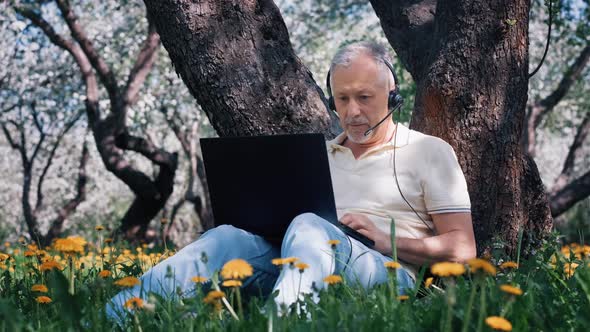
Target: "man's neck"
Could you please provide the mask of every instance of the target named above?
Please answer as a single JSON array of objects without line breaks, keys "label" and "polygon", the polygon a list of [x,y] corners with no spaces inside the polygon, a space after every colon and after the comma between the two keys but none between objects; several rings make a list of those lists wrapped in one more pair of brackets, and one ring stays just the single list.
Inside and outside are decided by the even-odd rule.
[{"label": "man's neck", "polygon": [[344,141],[340,144],[349,148],[352,152],[356,160],[361,156],[368,151],[384,144],[388,142],[392,139],[396,129],[396,125],[391,124],[387,127],[387,131],[382,134],[378,132],[376,134],[382,136],[376,140],[369,143],[355,143],[350,140],[345,135]]}]

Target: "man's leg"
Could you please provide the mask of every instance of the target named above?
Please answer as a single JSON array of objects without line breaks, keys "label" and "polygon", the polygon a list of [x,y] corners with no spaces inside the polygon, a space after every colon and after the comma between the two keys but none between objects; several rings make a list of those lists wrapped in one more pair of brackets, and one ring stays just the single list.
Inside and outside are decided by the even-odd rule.
[{"label": "man's leg", "polygon": [[[284,266],[274,288],[279,290],[279,296],[275,299],[278,304],[289,305],[296,302],[298,295],[305,293],[314,293],[314,299],[318,300],[312,285],[319,289],[325,286],[323,279],[330,274],[340,274],[352,282],[359,282],[363,287],[368,288],[387,281],[387,271],[383,264],[392,259],[368,248],[357,240],[349,238],[338,228],[322,218],[312,213],[306,213],[296,217],[288,228],[282,244],[281,257],[296,257],[310,267],[301,274],[298,270]],[[404,288],[413,287],[413,281],[405,269],[397,269],[398,286],[402,293]],[[328,244],[328,240],[338,240],[341,242],[333,248]],[[301,277],[301,285],[299,289],[299,281]]]},{"label": "man's leg", "polygon": [[[221,225],[204,233],[199,239],[182,249],[173,256],[161,262],[149,270],[140,278],[141,284],[132,288],[121,291],[107,304],[107,316],[121,323],[121,314],[125,315],[124,305],[127,300],[133,297],[139,297],[146,300],[149,292],[154,292],[169,298],[176,298],[178,289],[183,296],[189,296],[194,293],[196,284],[190,280],[195,276],[204,276],[210,278],[213,272],[220,269],[229,260],[239,258],[244,259],[254,267],[254,274],[244,282],[243,288],[248,292],[268,294],[280,271],[270,263],[271,259],[279,256],[279,250],[260,237],[246,231],[227,225]],[[201,259],[204,252],[207,256],[207,265]]]}]

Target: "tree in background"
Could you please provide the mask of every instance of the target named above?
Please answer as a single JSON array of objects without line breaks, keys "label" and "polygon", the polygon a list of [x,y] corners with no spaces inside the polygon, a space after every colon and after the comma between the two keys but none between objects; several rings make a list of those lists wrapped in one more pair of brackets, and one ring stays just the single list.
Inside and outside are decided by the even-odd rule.
[{"label": "tree in background", "polygon": [[[75,190],[69,190],[68,197],[73,191],[73,198],[61,198],[60,207],[46,206],[44,186],[49,170],[53,166],[59,148],[63,149],[62,143],[64,137],[79,120],[83,113],[78,105],[67,104],[68,98],[64,98],[64,92],[54,82],[64,81],[64,75],[56,75],[47,68],[47,64],[41,61],[34,61],[43,56],[51,56],[38,43],[34,35],[31,40],[18,39],[14,44],[14,51],[8,65],[3,68],[2,79],[0,85],[0,127],[7,142],[19,154],[22,171],[22,182],[21,201],[24,220],[30,236],[42,245],[47,245],[63,231],[65,221],[85,199],[87,184],[86,166],[89,154],[84,138],[82,138],[82,150],[77,169],[77,180],[67,185]],[[28,65],[33,59],[32,72],[48,72],[50,76],[35,75],[23,77],[18,69]],[[47,231],[44,235],[40,229],[42,214],[53,214]],[[28,48],[20,48],[24,44],[33,45]],[[15,37],[7,31],[6,37]],[[30,199],[34,194],[35,200]],[[54,189],[52,193],[58,193]]]},{"label": "tree in background", "polygon": [[[157,147],[149,137],[134,136],[129,131],[127,125],[128,112],[137,101],[140,90],[156,59],[160,43],[158,34],[146,18],[142,22],[147,31],[142,47],[138,51],[134,61],[124,60],[134,63],[128,73],[120,73],[127,78],[122,85],[117,78],[117,74],[105,60],[95,42],[88,34],[68,1],[57,0],[55,4],[68,28],[71,38],[60,33],[42,15],[43,7],[33,7],[25,3],[17,3],[14,7],[17,12],[28,19],[46,35],[52,43],[71,55],[77,64],[85,86],[85,106],[88,125],[93,134],[98,151],[106,168],[121,180],[133,191],[135,198],[123,217],[120,229],[127,239],[145,238],[148,224],[164,206],[172,193],[175,173],[177,168],[177,155]],[[133,151],[150,160],[159,169],[153,178],[133,165],[126,155],[126,151]],[[103,106],[99,103],[101,86],[108,96],[108,105]],[[103,111],[107,106],[111,112]]]}]

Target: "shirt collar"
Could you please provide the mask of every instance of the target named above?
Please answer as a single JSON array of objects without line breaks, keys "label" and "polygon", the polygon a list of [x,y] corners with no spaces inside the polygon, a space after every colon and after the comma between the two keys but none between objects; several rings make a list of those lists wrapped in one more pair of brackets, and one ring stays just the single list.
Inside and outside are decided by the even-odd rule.
[{"label": "shirt collar", "polygon": [[[398,123],[396,135],[394,135],[390,141],[383,144],[371,150],[371,152],[390,149],[394,148],[400,148],[404,146],[409,144],[410,129],[402,124]],[[346,132],[341,132],[338,136],[331,140],[327,142],[328,152],[339,151],[343,151],[349,149],[341,145],[344,140],[346,136]]]}]

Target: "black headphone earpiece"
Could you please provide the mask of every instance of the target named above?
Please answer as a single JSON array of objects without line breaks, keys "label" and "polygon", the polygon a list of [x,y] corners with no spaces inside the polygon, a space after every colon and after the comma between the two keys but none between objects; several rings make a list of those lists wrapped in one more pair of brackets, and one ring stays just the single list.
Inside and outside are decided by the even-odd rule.
[{"label": "black headphone earpiece", "polygon": [[[397,75],[396,75],[392,65],[387,61],[383,60],[384,64],[388,67],[393,76],[394,80],[395,89],[389,92],[388,101],[388,109],[391,110],[397,107],[403,103],[403,97],[399,93],[399,89]],[[330,71],[328,71],[326,81],[326,85],[328,92],[328,108],[337,114],[336,109],[334,98],[332,94],[330,82]],[[400,110],[401,113],[401,107]]]}]

